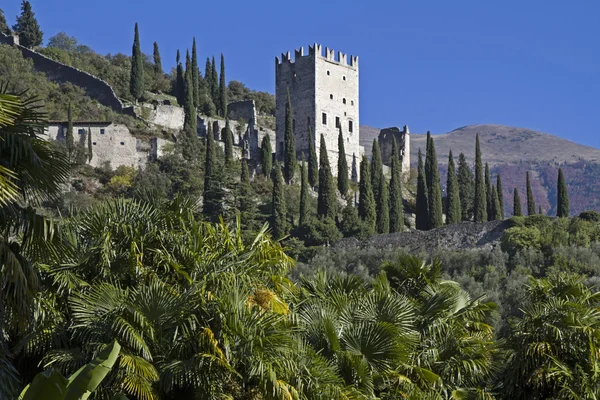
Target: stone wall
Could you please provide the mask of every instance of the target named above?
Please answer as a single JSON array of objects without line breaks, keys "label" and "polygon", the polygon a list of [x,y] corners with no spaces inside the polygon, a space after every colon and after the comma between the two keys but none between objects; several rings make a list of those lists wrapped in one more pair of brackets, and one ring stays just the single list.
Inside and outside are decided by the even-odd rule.
[{"label": "stone wall", "polygon": [[256,121],[257,119],[255,104],[254,100],[245,100],[229,103],[227,107],[227,115],[230,120],[234,120],[238,121],[242,119],[249,123],[252,121]]},{"label": "stone wall", "polygon": [[182,130],[184,126],[185,113],[183,108],[181,107],[169,105],[156,105],[148,103],[145,103],[134,107],[135,115],[150,123],[166,128],[176,130]]},{"label": "stone wall", "polygon": [[110,85],[106,82],[90,74],[67,65],[60,63],[34,51],[18,44],[18,38],[6,36],[0,33],[0,43],[11,45],[19,49],[24,57],[33,60],[35,70],[42,72],[53,82],[62,83],[67,82],[81,87],[86,93],[90,97],[96,100],[100,103],[118,112],[122,112],[123,106],[121,102]]},{"label": "stone wall", "polygon": [[407,126],[404,126],[403,130],[401,130],[397,127],[386,128],[381,130],[378,137],[378,141],[381,151],[382,159],[383,163],[389,165],[391,156],[393,139],[395,139],[399,150],[402,163],[402,171],[406,173],[410,172],[410,132]]}]

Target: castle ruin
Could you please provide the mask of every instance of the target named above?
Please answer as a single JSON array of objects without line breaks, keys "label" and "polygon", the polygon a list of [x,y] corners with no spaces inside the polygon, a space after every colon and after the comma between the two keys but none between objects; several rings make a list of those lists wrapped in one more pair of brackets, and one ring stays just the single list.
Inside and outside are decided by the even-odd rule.
[{"label": "castle ruin", "polygon": [[396,127],[382,129],[379,134],[378,139],[378,143],[381,150],[382,160],[385,165],[390,165],[390,161],[392,150],[393,140],[395,139],[399,153],[399,156],[401,160],[402,171],[407,174],[410,170],[410,132],[408,126],[405,125],[402,131]]},{"label": "castle ruin", "polygon": [[[293,125],[296,150],[299,158],[303,152],[307,157],[309,145],[309,129],[312,129],[315,148],[319,152],[321,134],[324,137],[331,166],[337,165],[338,155],[338,138],[340,127],[343,135],[347,162],[351,167],[354,156],[358,158],[364,153],[364,148],[359,143],[359,82],[358,57],[349,56],[338,51],[337,58],[333,49],[325,48],[324,54],[321,45],[315,44],[309,47],[308,55],[304,54],[304,48],[296,49],[293,61],[289,52],[276,58],[276,152],[278,160],[283,158],[285,127],[285,111],[288,92],[290,97],[293,114]],[[333,167],[332,172],[337,174],[337,168]]]}]

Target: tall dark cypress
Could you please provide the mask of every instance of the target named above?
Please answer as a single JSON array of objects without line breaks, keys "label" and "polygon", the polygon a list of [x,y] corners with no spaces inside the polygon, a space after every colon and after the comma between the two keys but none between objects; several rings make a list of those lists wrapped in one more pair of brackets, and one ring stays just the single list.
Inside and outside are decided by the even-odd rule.
[{"label": "tall dark cypress", "polygon": [[162,75],[163,73],[161,58],[158,45],[156,41],[153,44],[153,52],[154,68],[154,72],[158,75]]},{"label": "tall dark cypress", "polygon": [[417,182],[416,205],[416,229],[421,230],[426,230],[430,229],[429,224],[430,221],[429,216],[429,207],[428,192],[422,156],[421,150],[419,148],[418,155],[418,171]]},{"label": "tall dark cypress", "polygon": [[[213,55],[211,66],[211,97],[214,104],[218,107],[220,101],[219,84],[219,78],[216,66],[215,58]],[[217,112],[220,116],[220,113],[217,109]]]},{"label": "tall dark cypress", "polygon": [[3,11],[0,8],[0,33],[2,33],[8,36],[9,34],[10,36],[11,32],[9,28]]},{"label": "tall dark cypress", "polygon": [[377,200],[377,219],[376,217],[377,232],[381,234],[385,234],[390,232],[389,207],[389,193],[387,181],[384,175],[380,181],[379,193],[379,197]]},{"label": "tall dark cypress", "polygon": [[247,161],[246,159],[241,159],[241,168],[240,181],[238,193],[238,209],[240,212],[241,222],[244,227],[247,228],[255,217],[256,211],[256,206],[253,197],[253,192],[251,184]]},{"label": "tall dark cypress", "polygon": [[263,175],[268,177],[272,168],[272,149],[270,139],[268,134],[263,137],[261,145],[261,167]]},{"label": "tall dark cypress", "polygon": [[458,161],[458,180],[461,211],[461,221],[471,221],[473,215],[474,181],[473,173],[467,162],[463,153],[460,153]]},{"label": "tall dark cypress", "polygon": [[358,182],[358,168],[357,164],[356,155],[357,154],[353,153],[352,167],[351,172],[351,180],[354,182]]},{"label": "tall dark cypress", "polygon": [[383,166],[380,147],[376,138],[373,141],[372,151],[371,166],[370,172],[371,174],[371,184],[374,195],[376,202],[378,202],[379,196],[380,181],[383,176]]},{"label": "tall dark cypress", "polygon": [[219,103],[220,115],[223,117],[227,117],[228,95],[225,74],[225,68],[224,55],[221,53],[220,73],[219,84]]},{"label": "tall dark cypress", "polygon": [[193,40],[192,51],[192,60],[191,60],[193,87],[193,95],[194,105],[197,109],[200,105],[200,75],[198,63],[197,51],[196,40],[194,36]]},{"label": "tall dark cypress", "polygon": [[430,221],[429,225],[430,229],[441,227],[443,224],[443,208],[441,184],[438,165],[436,152],[433,138],[430,137],[429,142],[429,152],[426,159],[430,160],[429,171],[431,186],[428,186],[429,192],[428,191],[429,209]]},{"label": "tall dark cypress", "polygon": [[91,162],[91,161],[93,157],[93,147],[92,138],[91,127],[88,128],[87,136],[88,156],[88,163]]},{"label": "tall dark cypress", "polygon": [[499,204],[498,215],[499,213],[499,219],[503,220],[505,217],[505,208],[504,203],[503,188],[500,174],[498,172],[496,183],[496,188]]},{"label": "tall dark cypress", "polygon": [[[212,87],[212,67],[211,62],[209,57],[206,58],[205,68],[205,72],[204,77],[208,94],[212,101],[212,91],[211,93]],[[267,175],[270,176],[270,170]]]},{"label": "tall dark cypress", "polygon": [[487,199],[483,168],[479,138],[478,133],[476,137],[475,166],[475,182],[474,205],[474,222],[483,222],[487,221]]},{"label": "tall dark cypress", "polygon": [[494,212],[490,211],[492,209],[493,205],[492,186],[491,181],[490,170],[487,161],[485,164],[485,168],[484,172],[485,176],[486,198],[486,206],[488,213],[488,221],[493,221],[495,216]]},{"label": "tall dark cypress", "polygon": [[206,152],[204,178],[203,211],[203,212],[208,219],[215,221],[221,213],[221,207],[220,207],[222,200],[219,189],[219,183],[216,177],[217,172],[216,145],[214,142],[214,135],[210,132],[208,132],[206,140]]},{"label": "tall dark cypress", "polygon": [[339,192],[343,195],[347,193],[349,185],[348,176],[348,165],[347,163],[343,135],[341,127],[339,128],[338,143],[338,163],[337,167],[338,169],[337,180],[337,184]]},{"label": "tall dark cypress", "polygon": [[309,150],[308,159],[308,181],[311,187],[314,188],[318,185],[318,161],[315,148],[315,144],[316,140],[313,135],[312,128],[309,127],[309,141],[308,145],[309,147],[308,152]]},{"label": "tall dark cypress", "polygon": [[359,207],[359,216],[363,219],[367,232],[375,232],[376,224],[376,205],[374,195],[371,186],[370,166],[367,158],[363,155],[360,165],[360,184]]},{"label": "tall dark cypress", "polygon": [[184,123],[184,129],[188,134],[193,135],[197,135],[197,121],[196,108],[194,105],[193,76],[191,65],[191,61],[189,55],[189,51],[186,54],[186,62],[185,81],[184,92],[185,96],[184,107],[184,112],[185,116]]},{"label": "tall dark cypress", "polygon": [[33,12],[29,1],[23,1],[21,7],[21,13],[17,20],[15,25],[13,25],[13,30],[19,37],[21,45],[29,48],[33,48],[41,45],[43,41],[43,34]]},{"label": "tall dark cypress", "polygon": [[289,185],[292,181],[296,167],[297,162],[296,155],[296,150],[293,127],[293,113],[289,90],[288,88],[285,111],[285,122],[284,145],[284,178]]},{"label": "tall dark cypress", "polygon": [[304,159],[304,155],[302,155],[301,170],[301,187],[300,196],[299,225],[302,226],[308,221],[309,211],[309,193],[308,173],[306,165]]},{"label": "tall dark cypress", "polygon": [[402,196],[401,167],[401,161],[399,157],[398,146],[394,137],[392,144],[391,163],[391,175],[389,193],[390,193],[389,206],[390,231],[391,233],[402,231],[404,227],[404,220]]},{"label": "tall dark cypress", "polygon": [[490,221],[493,221],[501,219],[500,215],[499,206],[499,202],[496,188],[493,184],[490,189],[491,194],[489,215],[490,214],[491,216]]},{"label": "tall dark cypress", "polygon": [[543,215],[543,212],[541,206],[542,205],[538,206],[538,215]]},{"label": "tall dark cypress", "polygon": [[557,189],[557,217],[569,217],[570,211],[570,202],[568,194],[566,182],[563,173],[562,168],[559,168],[558,174]]},{"label": "tall dark cypress", "polygon": [[526,175],[526,184],[527,206],[527,211],[528,215],[535,215],[536,213],[536,207],[531,185],[529,173],[527,170]]},{"label": "tall dark cypress", "polygon": [[327,152],[325,140],[323,135],[321,135],[320,146],[319,173],[318,202],[318,215],[321,217],[335,218],[337,210],[337,199],[335,185],[332,175]]},{"label": "tall dark cypress", "polygon": [[430,195],[432,184],[432,161],[430,155],[429,157],[430,152],[431,142],[431,135],[428,130],[426,137],[425,161],[424,168],[427,188],[429,189],[428,196]]},{"label": "tall dark cypress", "polygon": [[446,224],[454,224],[460,222],[461,218],[461,208],[459,192],[459,185],[455,170],[455,166],[452,152],[451,149],[449,153],[448,164],[447,183],[446,187],[447,191],[446,216]]},{"label": "tall dark cypress", "polygon": [[175,95],[180,106],[184,107],[185,99],[185,86],[184,71],[182,63],[180,61],[180,52],[178,48],[177,52],[176,59],[177,68],[176,66],[176,76],[174,92],[173,94]]},{"label": "tall dark cypress", "polygon": [[285,236],[288,230],[287,225],[287,212],[284,188],[284,183],[279,163],[277,161],[273,168],[272,174],[271,174],[273,183],[272,202],[271,226],[274,238],[279,239]]},{"label": "tall dark cypress", "polygon": [[517,188],[514,188],[513,197],[513,215],[516,216],[522,216],[522,209],[520,196],[518,191]]},{"label": "tall dark cypress", "polygon": [[73,123],[72,114],[71,103],[69,102],[67,111],[68,117],[66,137],[66,141],[67,151],[70,159],[72,157],[75,148],[74,141]]},{"label": "tall dark cypress", "polygon": [[229,120],[227,117],[226,121],[226,125],[222,133],[222,139],[224,143],[225,157],[226,163],[230,165],[233,161],[233,133],[230,128]]},{"label": "tall dark cypress", "polygon": [[144,87],[144,70],[143,57],[140,46],[140,41],[139,36],[138,25],[136,22],[135,27],[134,42],[132,48],[132,50],[130,80],[130,93],[135,102],[143,95]]}]

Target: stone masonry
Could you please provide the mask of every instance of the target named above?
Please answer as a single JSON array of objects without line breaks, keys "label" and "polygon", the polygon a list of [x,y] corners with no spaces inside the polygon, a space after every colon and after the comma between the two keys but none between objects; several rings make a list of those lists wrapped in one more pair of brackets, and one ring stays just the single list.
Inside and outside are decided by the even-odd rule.
[{"label": "stone masonry", "polygon": [[400,154],[402,162],[402,171],[406,173],[410,172],[410,132],[408,126],[404,126],[402,131],[396,127],[382,129],[378,137],[378,142],[381,150],[382,160],[384,164],[389,165],[391,156],[393,139],[395,138]]},{"label": "stone masonry", "polygon": [[278,160],[283,158],[285,123],[285,111],[287,95],[289,90],[293,113],[294,136],[298,158],[308,155],[308,144],[309,128],[313,131],[317,154],[320,148],[320,135],[324,136],[333,173],[337,175],[338,145],[338,136],[340,128],[344,137],[347,162],[350,171],[354,154],[360,162],[360,157],[364,152],[364,148],[359,145],[359,91],[358,58],[338,52],[337,58],[333,49],[325,48],[324,54],[321,45],[315,43],[314,46],[310,46],[308,55],[304,54],[304,48],[295,51],[294,61],[289,52],[276,59],[276,152]]}]

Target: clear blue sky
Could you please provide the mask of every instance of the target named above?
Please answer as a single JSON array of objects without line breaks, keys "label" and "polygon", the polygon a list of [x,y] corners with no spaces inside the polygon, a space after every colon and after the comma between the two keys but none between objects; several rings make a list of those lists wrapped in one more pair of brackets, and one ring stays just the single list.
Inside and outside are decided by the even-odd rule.
[{"label": "clear blue sky", "polygon": [[[192,36],[197,37],[200,58],[225,53],[228,80],[240,80],[253,89],[274,92],[274,56],[316,42],[359,57],[360,75],[361,124],[382,127],[408,124],[413,132],[443,133],[467,124],[492,123],[530,128],[553,134],[584,144],[600,148],[600,23],[600,0],[585,0],[429,1],[353,1],[356,5],[340,0],[266,1],[212,1],[102,0],[31,0],[32,5],[47,39],[62,30],[100,53],[131,52],[134,22],[139,22],[143,51],[151,54],[153,41],[158,41],[164,65],[173,65],[176,49],[190,47]],[[20,0],[3,0],[3,9],[11,25],[19,11]]]}]

